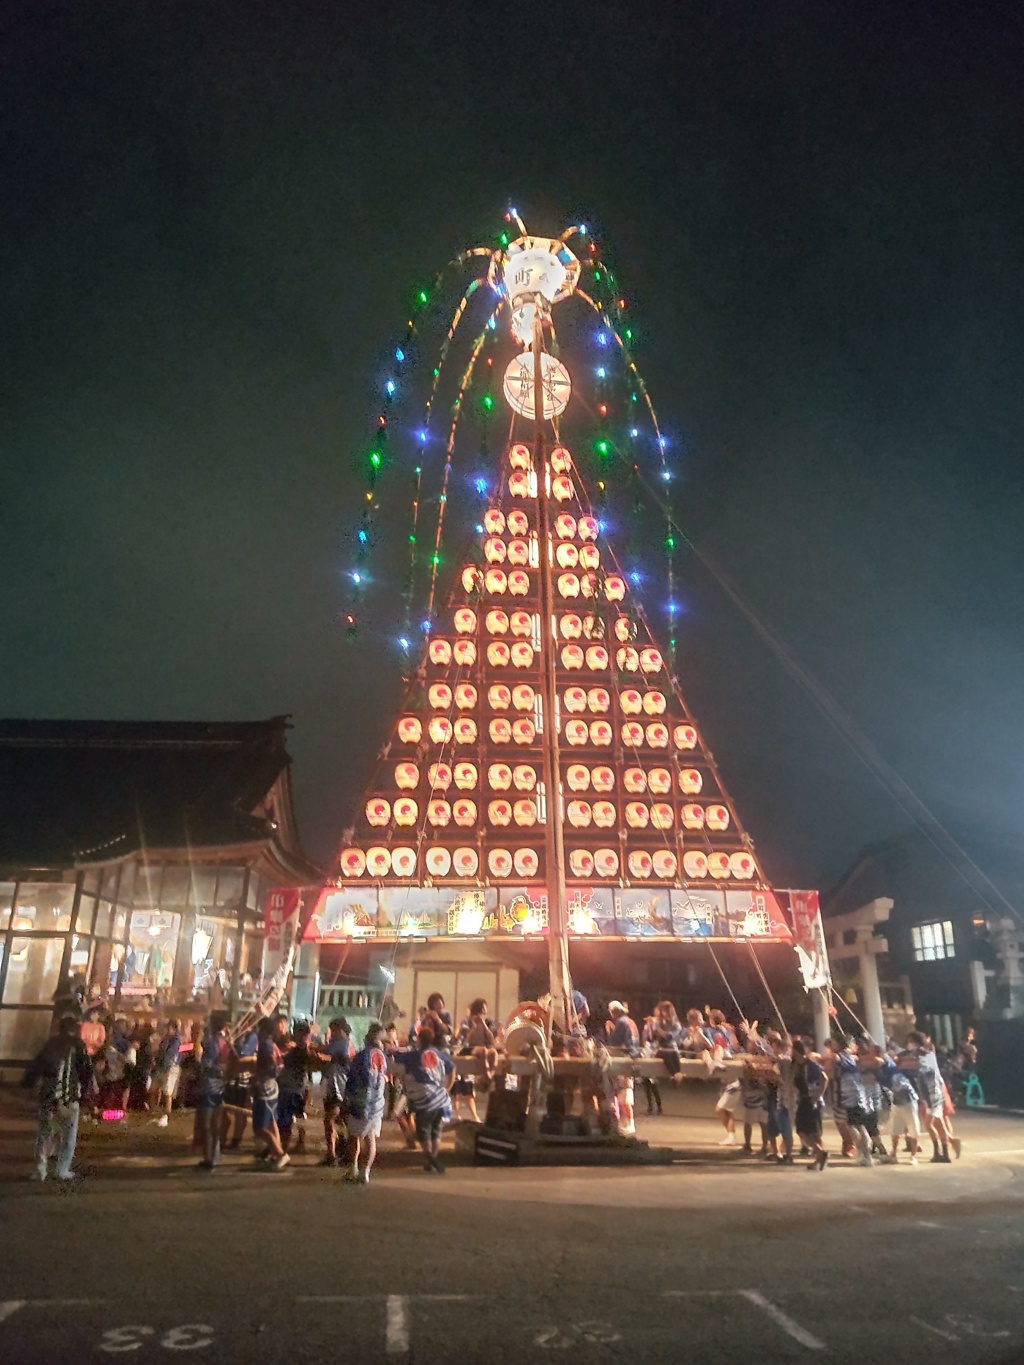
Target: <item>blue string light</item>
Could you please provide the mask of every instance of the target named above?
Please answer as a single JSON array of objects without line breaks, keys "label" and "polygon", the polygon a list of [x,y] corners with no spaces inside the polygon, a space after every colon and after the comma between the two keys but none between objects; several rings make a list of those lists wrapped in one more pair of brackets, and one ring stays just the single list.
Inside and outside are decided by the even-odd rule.
[{"label": "blue string light", "polygon": [[398,362],[401,363],[405,360],[405,353],[403,349],[399,347],[395,351],[395,357]]},{"label": "blue string light", "polygon": [[385,391],[390,398],[396,393],[397,385],[393,379],[388,379],[385,384]]}]

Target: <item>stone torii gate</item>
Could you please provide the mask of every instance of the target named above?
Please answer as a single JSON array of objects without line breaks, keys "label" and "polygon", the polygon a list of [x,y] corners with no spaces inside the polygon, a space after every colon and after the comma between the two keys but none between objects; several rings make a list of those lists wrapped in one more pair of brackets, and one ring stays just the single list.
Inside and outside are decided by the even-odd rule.
[{"label": "stone torii gate", "polygon": [[875,934],[876,925],[887,923],[895,902],[891,898],[880,897],[851,912],[823,919],[823,925],[830,961],[857,958],[865,1014],[864,1022],[872,1039],[884,1044],[885,1030],[877,963],[878,955],[888,952],[888,940]]}]

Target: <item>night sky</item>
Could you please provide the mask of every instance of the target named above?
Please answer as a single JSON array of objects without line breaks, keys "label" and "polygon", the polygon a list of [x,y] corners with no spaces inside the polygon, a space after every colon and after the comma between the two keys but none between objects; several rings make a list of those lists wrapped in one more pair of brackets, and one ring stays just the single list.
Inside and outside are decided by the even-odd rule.
[{"label": "night sky", "polygon": [[[745,600],[957,837],[1019,840],[1024,822],[1024,470],[1023,23],[1019,6],[972,1],[547,5],[277,3],[8,3],[0,17],[2,364],[0,368],[0,714],[13,717],[240,719],[290,712],[300,830],[311,856],[327,858],[358,796],[401,693],[401,659],[384,631],[348,643],[340,626],[360,482],[352,460],[372,429],[383,357],[403,323],[409,290],[463,245],[494,237],[509,201],[540,231],[584,219],[611,245],[640,330],[639,359],[671,443],[681,524]],[[864,843],[899,833],[909,822],[697,561],[683,557],[680,680],[769,871],[781,885],[830,886]]]}]

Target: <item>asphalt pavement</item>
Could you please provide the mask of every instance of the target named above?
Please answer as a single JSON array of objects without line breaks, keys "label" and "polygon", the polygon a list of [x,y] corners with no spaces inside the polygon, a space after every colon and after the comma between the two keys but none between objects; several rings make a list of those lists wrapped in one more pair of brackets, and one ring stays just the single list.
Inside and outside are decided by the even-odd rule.
[{"label": "asphalt pavement", "polygon": [[666,1168],[489,1170],[450,1160],[445,1176],[428,1175],[389,1133],[379,1170],[368,1187],[354,1187],[306,1157],[281,1174],[256,1171],[249,1156],[233,1157],[212,1175],[195,1170],[183,1117],[162,1132],[135,1118],[126,1130],[85,1132],[78,1161],[84,1177],[70,1188],[27,1181],[30,1114],[0,1105],[0,1195],[4,1251],[0,1280],[0,1365],[127,1358],[141,1365],[186,1355],[214,1363],[332,1361],[526,1364],[541,1361],[674,1363],[808,1361],[1023,1365],[1024,1351],[1024,1118],[985,1113],[957,1116],[966,1151],[958,1164],[859,1168],[838,1161],[824,1173],[769,1166],[718,1147],[714,1123],[668,1118],[639,1125],[647,1137],[676,1146],[679,1160]]}]

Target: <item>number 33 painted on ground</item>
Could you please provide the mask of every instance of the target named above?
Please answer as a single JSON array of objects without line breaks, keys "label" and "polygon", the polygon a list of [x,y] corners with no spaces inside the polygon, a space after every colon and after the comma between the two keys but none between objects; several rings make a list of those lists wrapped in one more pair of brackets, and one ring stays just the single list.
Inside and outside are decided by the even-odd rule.
[{"label": "number 33 painted on ground", "polygon": [[[204,1324],[184,1324],[167,1330],[158,1340],[157,1344],[164,1349],[175,1351],[188,1351],[201,1349],[212,1345],[215,1333],[213,1328]],[[146,1340],[156,1336],[156,1331],[152,1326],[138,1325],[128,1325],[107,1330],[99,1341],[99,1349],[109,1353],[124,1353],[138,1350]]]}]

